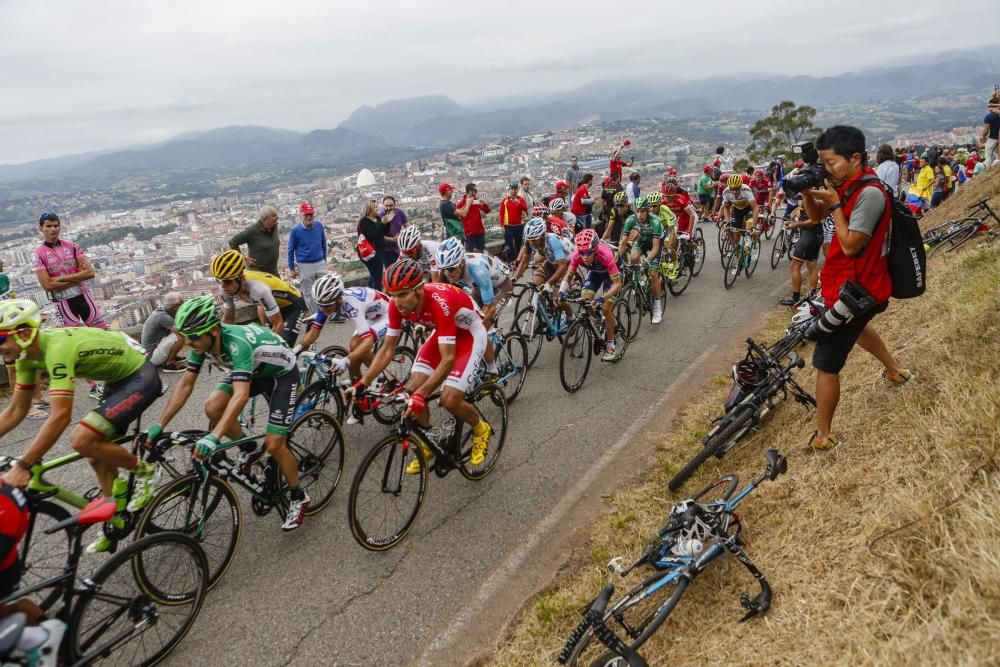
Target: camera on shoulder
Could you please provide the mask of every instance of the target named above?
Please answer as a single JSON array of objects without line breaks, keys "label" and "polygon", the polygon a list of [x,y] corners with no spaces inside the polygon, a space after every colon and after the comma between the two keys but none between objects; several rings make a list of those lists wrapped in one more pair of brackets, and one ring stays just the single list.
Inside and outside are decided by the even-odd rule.
[{"label": "camera on shoulder", "polygon": [[823,187],[827,176],[826,170],[819,162],[819,154],[812,141],[808,141],[793,145],[793,152],[800,155],[805,166],[798,169],[796,173],[785,177],[783,183],[783,189],[787,197],[792,198],[798,196],[806,189]]}]

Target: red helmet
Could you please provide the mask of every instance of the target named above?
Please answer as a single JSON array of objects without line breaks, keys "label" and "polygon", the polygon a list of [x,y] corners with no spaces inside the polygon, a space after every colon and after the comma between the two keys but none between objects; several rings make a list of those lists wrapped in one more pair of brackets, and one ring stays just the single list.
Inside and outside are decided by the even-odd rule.
[{"label": "red helmet", "polygon": [[547,211],[545,207],[540,205],[536,205],[532,208],[531,215],[532,218],[543,217]]},{"label": "red helmet", "polygon": [[575,243],[577,251],[582,252],[588,252],[597,246],[598,238],[596,232],[592,229],[588,228],[580,231],[575,238]]},{"label": "red helmet", "polygon": [[424,280],[423,270],[417,262],[411,259],[400,259],[388,267],[383,277],[383,287],[386,293],[390,293],[414,288],[420,285]]},{"label": "red helmet", "polygon": [[669,175],[675,175],[677,174],[677,170],[674,166],[669,166],[665,172]]},{"label": "red helmet", "polygon": [[801,161],[796,161],[794,166],[797,168],[801,168],[805,166],[804,162],[800,160]]},{"label": "red helmet", "polygon": [[663,189],[663,196],[672,196],[676,194],[677,188],[676,184],[672,183],[666,183]]},{"label": "red helmet", "polygon": [[763,178],[765,175],[764,170],[760,168],[758,168],[754,170],[753,174],[754,178],[759,179]]}]

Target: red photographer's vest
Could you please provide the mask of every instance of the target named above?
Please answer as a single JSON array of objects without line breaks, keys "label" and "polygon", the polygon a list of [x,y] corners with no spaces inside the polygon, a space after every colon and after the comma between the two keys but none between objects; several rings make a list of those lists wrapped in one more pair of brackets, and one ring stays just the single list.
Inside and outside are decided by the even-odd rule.
[{"label": "red photographer's vest", "polygon": [[[868,243],[857,255],[851,256],[844,254],[838,237],[835,233],[821,274],[822,296],[827,306],[831,306],[838,300],[840,287],[847,280],[860,284],[873,296],[878,304],[888,301],[893,290],[887,262],[888,240],[892,212],[891,202],[886,201],[885,211]],[[843,212],[848,221],[859,194],[867,187],[878,187],[877,180],[858,186],[857,181],[861,176],[869,175],[876,177],[875,171],[867,167],[862,173],[844,183],[837,190],[843,203]]]}]

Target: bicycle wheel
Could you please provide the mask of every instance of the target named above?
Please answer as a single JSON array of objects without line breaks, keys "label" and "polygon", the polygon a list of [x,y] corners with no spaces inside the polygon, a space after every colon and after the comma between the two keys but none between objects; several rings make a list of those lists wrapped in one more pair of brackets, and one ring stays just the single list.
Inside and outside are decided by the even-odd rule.
[{"label": "bicycle wheel", "polygon": [[785,252],[786,232],[783,228],[778,234],[772,247],[770,262],[772,270],[776,269],[782,258]]},{"label": "bicycle wheel", "polygon": [[194,539],[182,534],[168,532],[146,537],[133,543],[115,555],[83,583],[83,592],[73,608],[70,620],[69,650],[78,664],[88,664],[100,660],[102,664],[123,665],[154,665],[168,655],[185,636],[197,618],[209,587],[208,566],[204,553]]},{"label": "bicycle wheel", "polygon": [[760,242],[758,238],[753,238],[750,248],[748,262],[744,271],[747,278],[750,278],[753,274],[758,264],[761,246]]},{"label": "bicycle wheel", "polygon": [[545,339],[545,326],[540,315],[529,305],[517,311],[514,323],[514,330],[519,332],[524,338],[528,355],[527,366],[529,370],[537,360],[543,343]]},{"label": "bicycle wheel", "polygon": [[[308,516],[316,514],[326,507],[331,500],[343,473],[345,455],[344,436],[339,422],[330,413],[320,410],[313,410],[299,417],[290,428],[288,436],[288,447],[297,459],[301,488],[308,493],[310,500],[309,509],[304,513]],[[282,484],[288,484],[282,476]]]},{"label": "bicycle wheel", "polygon": [[296,399],[295,419],[312,410],[323,410],[334,415],[338,422],[343,423],[346,407],[343,403],[339,388],[330,386],[330,380],[325,378],[318,380],[307,387]]},{"label": "bicycle wheel", "polygon": [[668,486],[671,491],[675,491],[712,455],[720,457],[727,451],[747,432],[752,425],[756,410],[753,405],[742,404],[721,419],[705,438],[702,449],[669,481]]},{"label": "bicycle wheel", "polygon": [[949,241],[950,246],[945,252],[950,252],[960,247],[980,233],[981,225],[976,225],[967,227],[959,231]]},{"label": "bicycle wheel", "polygon": [[[413,366],[415,359],[415,353],[411,348],[404,346],[398,346],[389,364],[382,374],[383,378],[381,383],[374,383],[375,389],[380,392],[388,393],[405,385]],[[391,401],[380,405],[371,412],[378,422],[388,426],[394,424],[405,409],[405,403],[398,401]]]},{"label": "bicycle wheel", "polygon": [[[68,558],[72,541],[70,530],[63,530],[50,534],[44,533],[47,529],[68,518],[70,514],[63,506],[43,500],[31,502],[28,528],[20,547],[19,552],[23,567],[19,588],[28,587],[60,574],[64,571]],[[47,610],[59,599],[61,592],[57,587],[38,591],[29,597],[43,609]]]},{"label": "bicycle wheel", "polygon": [[496,361],[498,362],[499,376],[505,379],[502,385],[508,404],[513,402],[519,394],[524,384],[528,367],[528,351],[524,336],[516,331],[511,331],[504,336],[502,350],[497,351]]},{"label": "bicycle wheel", "polygon": [[727,259],[734,247],[738,245],[732,238],[732,233],[726,227],[719,231],[721,236],[720,239],[720,260],[724,268]]},{"label": "bicycle wheel", "polygon": [[613,309],[613,313],[616,321],[616,344],[620,350],[619,359],[623,356],[629,344],[627,333],[631,325],[632,314],[627,305],[623,302],[616,299]]},{"label": "bicycle wheel", "polygon": [[493,383],[482,383],[469,392],[466,398],[476,409],[482,419],[489,423],[492,429],[483,463],[474,466],[468,461],[472,446],[471,429],[465,428],[463,423],[457,422],[463,428],[459,448],[461,459],[459,471],[467,479],[478,482],[491,472],[505,444],[508,427],[508,402],[502,388]]},{"label": "bicycle wheel", "polygon": [[215,475],[210,476],[204,485],[197,472],[175,479],[159,490],[145,510],[136,529],[136,539],[171,531],[179,531],[193,537],[205,552],[208,564],[208,585],[211,589],[225,573],[231,564],[240,541],[242,524],[241,508],[235,493],[229,483]]},{"label": "bicycle wheel", "polygon": [[588,373],[594,351],[594,339],[593,334],[585,322],[587,315],[581,311],[580,319],[570,326],[564,335],[560,355],[560,380],[563,387],[568,393],[574,393],[582,387]]},{"label": "bicycle wheel", "polygon": [[727,260],[724,265],[724,287],[727,289],[731,288],[742,269],[743,254],[741,244],[735,244],[730,251],[727,257]]},{"label": "bicycle wheel", "polygon": [[673,280],[666,280],[666,285],[670,293],[674,296],[679,296],[685,291],[689,284],[692,276],[688,254],[683,254],[678,263],[678,272],[677,277]]},{"label": "bicycle wheel", "polygon": [[691,272],[692,276],[698,276],[702,269],[705,261],[706,251],[706,246],[703,233],[701,228],[696,228],[692,235],[692,241],[694,245],[693,252],[693,262],[691,266]]},{"label": "bicycle wheel", "polygon": [[776,216],[768,214],[767,221],[765,226],[764,235],[765,239],[770,240],[772,237],[777,224]]},{"label": "bicycle wheel", "polygon": [[[302,386],[309,387],[324,374],[330,370],[330,363],[316,365],[308,365]],[[336,345],[325,348],[316,355],[321,356],[331,359],[343,358],[348,356],[348,350],[342,346]]]},{"label": "bicycle wheel", "polygon": [[629,341],[633,341],[638,335],[640,329],[643,316],[643,309],[641,300],[641,296],[633,284],[629,283],[624,286],[620,294],[617,298],[626,304],[629,308],[631,315],[627,332],[627,337]]},{"label": "bicycle wheel", "polygon": [[[364,548],[373,551],[383,551],[392,548],[404,539],[418,516],[424,500],[427,482],[427,464],[417,437],[409,436],[404,440],[399,434],[393,433],[374,446],[363,459],[352,482],[348,503],[349,521],[354,538]],[[409,475],[404,471],[414,458],[420,462],[419,473]]]}]

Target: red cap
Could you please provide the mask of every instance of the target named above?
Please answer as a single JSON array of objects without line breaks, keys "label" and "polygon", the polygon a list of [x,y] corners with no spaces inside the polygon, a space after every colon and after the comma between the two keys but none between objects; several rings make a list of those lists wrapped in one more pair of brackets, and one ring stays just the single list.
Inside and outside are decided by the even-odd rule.
[{"label": "red cap", "polygon": [[715,165],[713,166],[719,167],[721,164],[720,160],[715,160],[713,164]]},{"label": "red cap", "polygon": [[623,143],[623,146],[630,146],[631,144],[630,140],[625,139]]},{"label": "red cap", "polygon": [[805,166],[803,161],[796,161],[794,166],[797,168],[801,168]]},{"label": "red cap", "polygon": [[560,181],[555,184],[555,189],[558,190],[562,188],[568,188],[569,184],[565,182],[561,181]]},{"label": "red cap", "polygon": [[677,174],[677,170],[675,167],[671,166],[667,168],[667,173],[671,175],[675,175]]},{"label": "red cap", "polygon": [[443,196],[447,191],[457,189],[453,185],[446,183],[441,183],[438,188],[439,194]]},{"label": "red cap", "polygon": [[709,173],[713,171],[713,169],[711,166],[707,165],[706,165],[703,167],[703,171],[707,173]]},{"label": "red cap", "polygon": [[611,178],[609,177],[605,177],[602,182],[602,185],[605,186],[609,185],[611,182]]},{"label": "red cap", "polygon": [[300,206],[300,210],[301,214],[305,215],[310,214],[314,214],[315,212],[314,208],[307,202],[303,202]]}]

